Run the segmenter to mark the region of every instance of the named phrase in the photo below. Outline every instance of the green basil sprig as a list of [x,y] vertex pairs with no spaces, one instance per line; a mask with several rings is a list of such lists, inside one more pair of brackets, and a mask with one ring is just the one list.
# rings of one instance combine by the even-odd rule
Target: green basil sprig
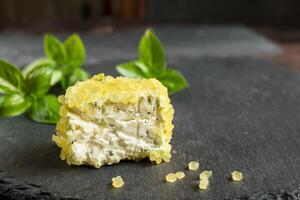
[[116,66],[117,71],[122,75],[131,78],[155,78],[159,80],[162,84],[168,88],[169,95],[188,87],[188,82],[180,72],[174,69],[167,67],[164,50],[162,44],[154,33],[151,29],[147,29],[141,39],[139,43],[139,58],[136,60],[130,61],[126,63],[120,64]]
[[26,112],[29,117],[35,121],[42,123],[56,123],[59,117],[59,103],[56,96],[47,94],[50,88],[51,84],[51,80],[55,71],[51,66],[45,65],[36,66],[26,73],[26,75],[22,74],[21,70],[12,64],[4,60],[0,59],[0,93],[3,93],[0,97],[0,117],[5,117],[16,116]]
[[24,69],[23,74],[26,75],[33,69],[37,67],[44,66],[48,66],[54,69],[51,78],[51,86],[59,82],[64,89],[74,84],[78,81],[87,79],[90,76],[88,72],[85,71],[81,68],[85,61],[86,53],[84,45],[79,35],[73,34],[62,43],[59,39],[49,34],[45,34],[44,39],[44,50],[46,57],[36,60],[31,63]]

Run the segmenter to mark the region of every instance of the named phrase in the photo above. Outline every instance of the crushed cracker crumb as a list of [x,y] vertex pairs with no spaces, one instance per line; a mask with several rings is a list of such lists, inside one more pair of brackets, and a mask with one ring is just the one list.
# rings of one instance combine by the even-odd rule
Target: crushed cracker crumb
[[175,174],[178,180],[179,179],[183,179],[185,177],[185,173],[182,171],[177,171],[179,172],[175,172],[177,173]]
[[199,174],[199,179],[207,179],[211,177],[212,175],[212,171],[208,171],[207,170],[203,171],[203,172]]
[[235,181],[239,181],[243,180],[243,176],[242,172],[237,171],[233,171],[231,174],[232,176],[232,180]]
[[121,176],[117,176],[117,177],[112,178],[112,186],[115,188],[119,188],[123,187],[124,183],[124,182]]
[[189,162],[188,166],[189,170],[198,170],[199,166],[199,162],[195,161],[190,161],[192,162]]

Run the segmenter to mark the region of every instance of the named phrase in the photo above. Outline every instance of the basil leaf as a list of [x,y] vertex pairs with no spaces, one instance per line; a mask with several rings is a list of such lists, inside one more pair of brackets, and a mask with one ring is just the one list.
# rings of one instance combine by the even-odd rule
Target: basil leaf
[[50,85],[52,86],[59,82],[61,80],[62,74],[61,70],[55,69],[56,67],[55,68],[56,63],[52,60],[47,58],[41,58],[32,62],[25,67],[22,72],[25,77],[33,70],[36,68],[45,66],[53,69],[52,78],[51,76],[51,81]]
[[86,54],[84,45],[79,35],[77,34],[72,34],[64,43],[65,48],[67,53],[69,64],[70,65],[73,67],[79,67],[85,62],[85,58]]
[[165,59],[164,50],[159,40],[156,36],[152,31],[151,29],[147,29],[145,33],[142,37],[139,44],[139,57],[140,61],[144,63],[149,69],[149,71],[153,73],[154,74],[159,74],[166,68],[166,64]]
[[25,67],[22,71],[22,72],[25,78],[27,76],[29,72],[30,72],[34,69],[38,67],[45,66],[49,66],[53,67],[55,66],[55,62],[53,60],[46,58],[42,58],[38,59],[32,62]]
[[4,117],[15,116],[19,115],[25,112],[30,105],[30,102],[26,101],[24,97],[19,94],[7,94],[5,95],[0,97],[0,117]]
[[67,89],[69,85],[68,82],[68,76],[63,76],[60,82],[62,88],[65,90]]
[[68,76],[72,74],[74,71],[74,69],[78,68],[77,66],[76,68],[68,64],[63,64],[65,65],[61,65],[59,69],[61,70],[64,76]]
[[51,67],[44,66],[40,66],[40,67],[34,69],[30,72],[29,73],[26,78],[26,83],[28,90],[28,94],[36,97],[40,97],[46,94],[48,91],[50,87],[50,83],[53,71]]
[[83,70],[83,69],[78,68],[74,70],[72,74],[68,76],[64,76],[62,80],[61,79],[61,84],[64,89],[65,89],[70,86],[74,85],[77,81],[80,81],[88,79],[90,77],[89,73]]
[[12,64],[4,60],[0,59],[0,93],[13,93],[17,92],[21,93],[24,92],[24,79],[22,74],[21,71]]
[[172,94],[181,90],[187,87],[188,87],[188,83],[181,73],[178,71],[174,69],[166,69],[162,76],[157,78],[159,79],[157,80],[161,81],[162,84],[168,88],[168,93],[171,94]]
[[65,48],[63,44],[55,37],[48,34],[47,33],[44,37],[44,50],[47,57],[53,60],[58,64],[63,64],[67,62],[67,53]]
[[37,122],[42,123],[47,123],[54,124],[58,121],[59,117],[59,107],[60,105],[56,96],[54,95],[47,95],[33,101],[32,105],[30,108],[27,113],[30,118]]
[[77,81],[82,81],[88,79],[90,77],[89,73],[79,68],[78,69],[77,68],[71,76],[69,76],[68,82],[68,86],[74,85]]
[[54,70],[53,70],[50,83],[51,86],[55,85],[57,83],[62,79],[63,75],[61,70],[56,70],[58,69]]
[[136,66],[142,71],[145,76],[146,77],[150,77],[151,75],[151,74],[148,68],[143,62],[139,61],[134,61]]
[[129,62],[117,65],[116,68],[118,72],[122,75],[126,77],[133,78],[143,78],[144,76],[143,72],[142,71],[136,64],[136,62],[132,61],[133,62]]

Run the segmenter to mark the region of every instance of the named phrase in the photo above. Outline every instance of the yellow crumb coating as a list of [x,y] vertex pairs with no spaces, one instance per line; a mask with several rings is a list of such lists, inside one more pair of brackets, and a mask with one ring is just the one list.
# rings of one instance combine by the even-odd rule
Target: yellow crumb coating
[[176,174],[172,173],[168,173],[170,174],[167,174],[165,178],[166,180],[166,182],[168,182],[172,183],[176,181],[177,181],[177,177]]
[[179,179],[183,179],[185,177],[185,173],[182,171],[177,171],[179,172],[175,172],[177,173],[175,174],[178,180]]
[[121,176],[117,176],[117,177],[112,178],[112,186],[115,188],[119,188],[123,187],[124,183],[124,182]]
[[204,171],[199,174],[199,179],[207,179],[211,177],[212,175],[212,171]]
[[233,171],[231,174],[232,176],[232,180],[236,181],[240,181],[243,180],[243,174],[241,172],[237,171]]
[[208,179],[201,179],[199,182],[199,189],[204,190],[206,190],[209,184],[209,183]]
[[199,162],[195,161],[192,161],[188,163],[188,166],[189,170],[194,170],[192,171],[198,170],[199,166]]
[[[169,162],[171,158],[171,147],[170,143],[172,136],[173,125],[172,123],[174,112],[173,106],[171,104],[167,89],[157,80],[153,78],[149,79],[131,79],[123,77],[113,77],[102,74],[98,74],[90,79],[79,82],[67,89],[65,95],[58,98],[61,104],[60,111],[60,118],[56,127],[56,135],[53,135],[52,139],[61,150],[60,158],[69,164],[80,165],[91,165],[98,168],[106,164],[113,164],[125,159],[134,160],[141,160],[148,156],[150,160],[158,164],[164,161]],[[97,111],[99,109],[107,110],[113,106],[110,105],[115,105],[122,109],[122,113],[126,113],[130,108],[134,108],[141,102],[141,98],[143,99],[152,98],[157,106],[155,112],[153,108],[153,114],[156,118],[155,122],[148,123],[152,126],[151,132],[155,147],[151,144],[148,149],[133,147],[127,145],[127,150],[131,149],[126,155],[117,152],[111,158],[104,154],[97,157],[96,153],[101,151],[102,134],[107,134],[107,130],[111,128],[108,121],[104,128],[103,121],[96,120],[101,117]],[[93,138],[98,138],[94,141],[101,145],[91,147]],[[94,131],[93,136],[88,138],[87,132]],[[112,154],[107,145],[105,153]],[[116,117],[122,117],[122,114],[116,114]],[[126,143],[120,141],[120,147]],[[137,120],[143,121],[142,116]],[[129,130],[130,126],[123,126]],[[123,124],[128,123],[124,119]],[[126,117],[136,117],[132,115]],[[106,119],[113,120],[108,117]],[[101,128],[101,131],[97,130]]]

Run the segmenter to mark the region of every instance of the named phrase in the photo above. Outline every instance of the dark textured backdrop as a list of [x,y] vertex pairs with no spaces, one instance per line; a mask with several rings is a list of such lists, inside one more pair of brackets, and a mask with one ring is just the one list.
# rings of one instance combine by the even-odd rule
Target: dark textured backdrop
[[249,1],[231,0],[222,1],[218,0],[163,0],[165,1],[157,0],[149,0],[147,19],[153,22],[173,22],[190,23],[213,24],[229,24],[236,23],[252,25],[273,25],[299,27],[300,23],[299,20],[300,6],[300,2],[296,0],[253,0]]
[[[252,198],[271,199],[299,199],[300,173],[300,100],[300,74],[288,70],[283,66],[267,60],[260,55],[253,54],[246,41],[253,43],[258,40],[257,46],[273,46],[266,53],[273,55],[279,52],[277,46],[249,31],[245,31],[246,35],[256,36],[249,40],[248,36],[236,43],[229,42],[232,46],[224,51],[224,55],[214,54],[230,38],[244,31],[230,32],[226,38],[223,33],[216,37],[217,33],[227,29],[215,30],[215,39],[211,40],[212,34],[202,40],[197,37],[191,37],[189,31],[182,30],[174,32],[166,39],[169,52],[169,64],[182,71],[190,83],[190,87],[171,97],[175,109],[173,145],[173,157],[170,163],[154,165],[147,161],[137,163],[125,161],[117,165],[103,167],[99,169],[69,166],[59,159],[59,150],[51,141],[51,136],[54,132],[54,126],[34,123],[23,116],[0,120],[0,171],[0,195],[13,197],[17,195],[31,197],[43,196],[54,199],[64,196],[93,199],[210,199],[218,199],[246,197],[260,192]],[[85,68],[93,73],[104,72],[108,74],[117,75],[112,66],[134,56],[134,46],[128,50],[124,39],[126,35],[132,42],[137,41],[138,33],[131,38],[129,33],[124,32],[105,36],[112,48],[107,51],[120,53],[107,55],[105,60],[100,54],[106,50],[100,46],[92,52],[100,51],[96,66],[92,64]],[[208,191],[198,191],[197,186],[199,172],[206,169],[213,170],[213,174]],[[183,169],[186,173],[186,178],[173,184],[164,183],[165,174]],[[117,191],[111,188],[111,178],[120,174],[126,182],[125,187]],[[240,184],[229,181],[230,172],[234,170],[241,170],[246,178]],[[191,160],[199,160],[201,169],[196,172],[186,171],[186,165]],[[201,54],[205,49],[205,41],[211,49],[211,54]],[[180,48],[186,48],[185,53],[176,53],[177,41]],[[162,37],[169,29],[158,29]],[[230,54],[238,49],[244,54]],[[26,46],[19,46],[18,51],[25,50]],[[14,58],[21,63],[20,55]],[[96,39],[90,39],[86,36],[89,41],[101,41]],[[191,57],[186,53],[192,51]],[[5,177],[16,177],[11,179],[5,179]],[[193,27],[200,32],[201,28]],[[119,59],[116,55],[124,55]],[[35,185],[26,185],[25,182]],[[6,50],[11,51],[12,46]]]

